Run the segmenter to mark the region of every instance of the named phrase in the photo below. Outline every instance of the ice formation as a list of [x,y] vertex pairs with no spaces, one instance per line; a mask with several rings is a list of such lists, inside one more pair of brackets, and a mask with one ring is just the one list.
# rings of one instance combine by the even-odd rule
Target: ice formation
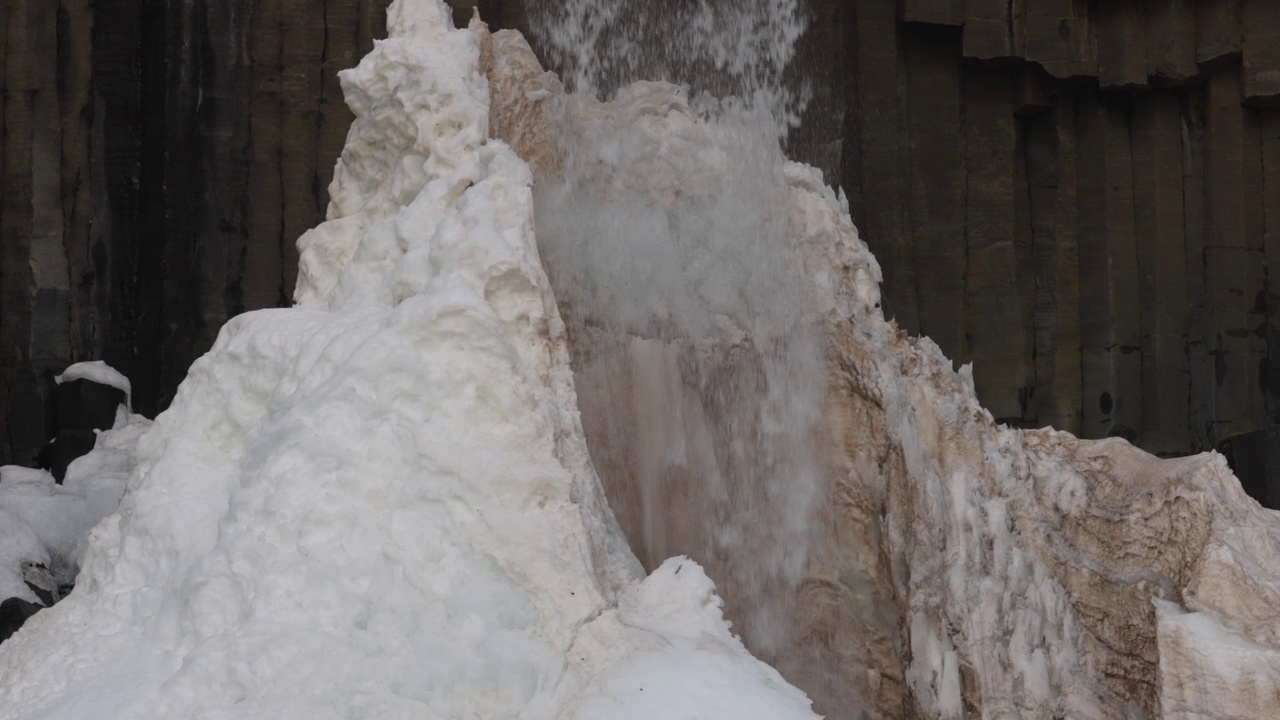
[[194,365],[171,406],[141,439],[121,508],[95,528],[75,593],[33,619],[0,649],[0,715],[29,718],[636,718],[653,716],[715,718],[812,718],[807,697],[745,651],[724,621],[713,585],[695,562],[675,557],[645,578],[614,523],[588,459],[576,407],[563,326],[534,245],[530,171],[504,143],[487,139],[489,98],[475,33],[452,29],[442,0],[397,0],[388,11],[389,38],[341,79],[356,119],[335,176],[329,220],[302,238],[298,308],[244,314],[225,325],[212,351]]
[[[790,246],[803,259],[811,301],[823,312],[827,351],[823,419],[812,438],[829,472],[829,517],[816,516],[822,532],[809,552],[805,576],[789,593],[792,637],[764,653],[830,717],[1271,718],[1280,702],[1280,519],[1248,498],[1217,454],[1161,461],[1119,440],[1083,441],[1053,430],[1019,431],[999,426],[975,400],[970,369],[957,372],[932,341],[905,335],[878,310],[878,267],[859,240],[844,206],[812,169],[786,163],[778,175]],[[623,525],[642,529],[652,522],[715,531],[698,499],[654,505],[625,502],[628,482],[610,488],[610,472],[643,481],[625,462],[609,467],[608,457],[658,456],[670,475],[681,467],[678,444],[707,430],[716,403],[678,361],[668,363],[656,385],[651,339],[622,323],[607,327],[611,344],[580,337],[601,330],[594,306],[568,303],[566,312],[580,400],[591,445]],[[549,177],[566,174],[561,123],[602,122],[630,112],[648,136],[681,149],[702,141],[698,151],[644,166],[598,163],[602,186],[624,185],[659,207],[672,193],[697,194],[726,143],[675,87],[620,93],[610,108],[565,97],[519,36],[504,30],[486,41],[495,130]],[[740,326],[700,350],[729,377],[742,371],[734,352],[763,340]],[[665,431],[646,409],[664,396],[680,398],[666,420],[685,432]],[[636,421],[625,433],[599,433],[606,413]],[[593,380],[592,366],[604,361],[621,394]],[[643,530],[631,534],[641,558],[652,549]],[[734,564],[707,564],[718,583]],[[610,178],[619,167],[643,175]],[[705,544],[706,536],[677,540]],[[685,164],[706,162],[704,173]],[[706,480],[692,473],[683,484]]]
[[[390,37],[342,80],[356,119],[333,184],[329,219],[300,240],[299,308],[251,313],[228,323],[213,350],[193,367],[171,409],[137,440],[122,506],[94,529],[74,593],[0,646],[0,716],[8,718],[653,718],[812,718],[807,697],[749,654],[727,626],[712,581],[744,569],[741,558],[712,558],[710,576],[688,558],[662,559],[667,532],[631,538],[654,570],[646,578],[613,519],[590,458],[618,457],[670,461],[670,444],[704,431],[714,399],[689,378],[753,375],[776,326],[718,310],[693,323],[592,322],[586,296],[554,297],[534,239],[534,183],[575,172],[562,129],[627,121],[643,126],[627,163],[599,162],[590,171],[639,216],[666,202],[706,199],[727,159],[719,128],[678,87],[648,84],[621,91],[611,104],[567,97],[515,33],[451,29],[441,0],[396,0],[389,12]],[[1117,440],[1083,442],[1063,433],[1003,429],[975,401],[969,371],[956,372],[931,341],[905,336],[878,310],[878,270],[839,199],[813,170],[775,158],[759,192],[777,218],[804,292],[781,295],[823,338],[821,405],[808,439],[823,472],[818,520],[795,581],[765,587],[789,613],[786,636],[764,650],[831,717],[1268,718],[1280,703],[1280,522],[1246,497],[1217,455],[1161,461]],[[666,523],[711,532],[690,473],[657,501],[616,505],[623,524]],[[610,407],[589,365],[617,349],[615,372],[635,401]],[[648,401],[686,408],[674,434],[644,410]],[[604,433],[603,412],[639,419],[631,433]],[[6,473],[0,485],[48,487],[42,478]],[[537,218],[563,234],[572,218]]]

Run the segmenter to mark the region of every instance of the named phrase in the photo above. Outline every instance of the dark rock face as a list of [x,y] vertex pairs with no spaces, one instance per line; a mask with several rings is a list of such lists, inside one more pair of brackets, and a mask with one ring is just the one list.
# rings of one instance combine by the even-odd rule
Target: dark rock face
[[0,164],[0,462],[29,465],[47,437],[55,407],[51,375],[77,360],[102,359],[134,379],[134,409],[150,417],[167,405],[191,362],[208,348],[225,319],[245,310],[287,304],[293,289],[297,235],[320,220],[327,202],[325,191],[351,119],[339,92],[335,71],[355,64],[383,31],[386,0],[252,2],[248,0],[60,0],[4,0],[0,5],[5,30],[0,35],[4,136]]
[[114,424],[118,407],[126,403],[126,394],[118,388],[84,379],[64,381],[56,388],[56,414],[57,424],[60,431],[72,430],[89,431],[110,429]]
[[1233,422],[1263,423],[1280,411],[1280,373],[1267,370],[1280,358],[1271,266],[1280,259],[1267,218],[1280,215],[1280,114],[1275,111],[1277,26],[1270,3],[1133,3],[877,2],[845,2],[854,17],[847,47],[854,48],[842,177],[863,235],[884,265],[886,309],[906,328],[931,335],[956,362],[973,362],[979,395],[997,418],[1023,425],[1050,424],[1089,437],[1123,435],[1160,454],[1211,448]]
[[53,475],[56,482],[60,485],[65,478],[67,469],[74,460],[92,451],[96,444],[97,436],[92,430],[62,430],[45,446],[37,457],[38,466],[48,470]]
[[[788,77],[815,90],[789,150],[845,187],[860,230],[885,268],[885,309],[907,329],[928,334],[957,362],[974,362],[978,391],[995,416],[1018,425],[1050,424],[1091,437],[1125,433],[1156,453],[1210,448],[1239,420],[1261,425],[1280,417],[1280,291],[1280,231],[1280,4],[1259,2],[1034,3],[1023,0],[808,0],[811,22]],[[355,64],[381,30],[387,0],[164,0],[145,4],[136,0],[4,0],[0,55],[4,86],[0,189],[0,461],[29,464],[45,438],[54,403],[47,378],[70,361],[100,357],[135,379],[135,409],[149,416],[166,406],[191,361],[208,347],[223,321],[242,310],[287,304],[294,280],[295,237],[322,217],[330,173],[350,121],[334,73]],[[476,7],[493,26],[526,29],[547,0],[452,0],[460,21]]]
[[40,605],[28,602],[19,598],[9,598],[0,603],[0,642],[5,641],[23,625],[27,619],[42,609]]
[[1280,426],[1271,426],[1234,435],[1221,442],[1218,449],[1227,459],[1232,469],[1246,492],[1264,507],[1280,510]]
[[56,399],[54,415],[50,424],[53,428],[51,437],[36,459],[39,466],[49,470],[59,484],[63,481],[67,468],[71,462],[91,451],[96,443],[96,430],[110,429],[114,424],[116,412],[127,400],[125,393],[117,388],[83,379],[62,382],[53,393]]

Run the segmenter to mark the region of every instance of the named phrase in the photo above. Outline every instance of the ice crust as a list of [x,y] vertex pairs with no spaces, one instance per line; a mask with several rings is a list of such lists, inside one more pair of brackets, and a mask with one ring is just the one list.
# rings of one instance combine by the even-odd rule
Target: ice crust
[[529,169],[505,144],[487,139],[488,95],[474,33],[452,28],[441,0],[397,0],[389,9],[390,36],[341,81],[356,118],[334,177],[328,221],[303,236],[296,308],[245,313],[226,324],[211,351],[195,363],[170,407],[141,438],[120,509],[94,528],[76,591],[0,646],[0,718],[570,718],[651,717],[653,707],[669,718],[813,718],[807,698],[746,652],[723,618],[713,585],[696,563],[676,557],[645,579],[609,513],[583,444],[561,319],[536,252]]

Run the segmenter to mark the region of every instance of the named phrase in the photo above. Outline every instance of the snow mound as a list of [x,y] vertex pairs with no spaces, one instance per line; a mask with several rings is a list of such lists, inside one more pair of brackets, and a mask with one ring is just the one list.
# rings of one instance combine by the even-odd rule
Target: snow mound
[[41,602],[25,583],[22,569],[25,563],[39,565],[47,570],[55,587],[72,584],[86,549],[89,532],[101,520],[115,510],[124,491],[125,476],[133,461],[133,452],[137,439],[150,425],[150,421],[139,415],[120,415],[115,428],[100,433],[93,451],[72,462],[63,483],[59,485],[48,471],[17,466],[0,466],[0,600],[15,597],[31,602]]
[[528,168],[505,144],[487,139],[488,97],[474,33],[451,28],[441,0],[398,0],[389,8],[390,37],[341,79],[356,120],[334,177],[329,220],[300,239],[299,308],[248,313],[227,323],[210,353],[195,363],[171,407],[140,440],[121,508],[95,528],[75,593],[33,619],[0,649],[0,716],[32,718],[598,718],[660,714],[672,718],[811,718],[807,698],[747,652],[731,633],[710,580],[693,561],[674,559],[645,580],[606,506],[582,439],[562,323],[537,255]]

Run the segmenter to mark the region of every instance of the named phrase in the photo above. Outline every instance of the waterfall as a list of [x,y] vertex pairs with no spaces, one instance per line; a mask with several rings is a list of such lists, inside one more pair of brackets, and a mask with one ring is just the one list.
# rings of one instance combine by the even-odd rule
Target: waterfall
[[824,337],[799,260],[783,177],[787,161],[779,145],[803,103],[803,93],[784,85],[784,74],[805,21],[797,0],[685,3],[673,8],[618,0],[571,0],[535,15],[535,35],[574,93],[563,104],[557,120],[564,155],[557,169],[534,184],[538,242],[573,339],[575,379],[592,457],[624,530],[641,560],[650,570],[670,556],[685,554],[704,564],[728,600],[728,612],[751,649],[774,661],[796,651],[793,610],[830,492],[819,439],[825,378]]
[[570,91],[607,98],[629,82],[661,80],[690,86],[694,92],[721,98],[734,97],[766,110],[781,131],[796,124],[808,89],[788,87],[783,77],[808,22],[800,0],[685,0],[673,3],[656,3],[639,0],[532,0],[532,30],[539,45]]

